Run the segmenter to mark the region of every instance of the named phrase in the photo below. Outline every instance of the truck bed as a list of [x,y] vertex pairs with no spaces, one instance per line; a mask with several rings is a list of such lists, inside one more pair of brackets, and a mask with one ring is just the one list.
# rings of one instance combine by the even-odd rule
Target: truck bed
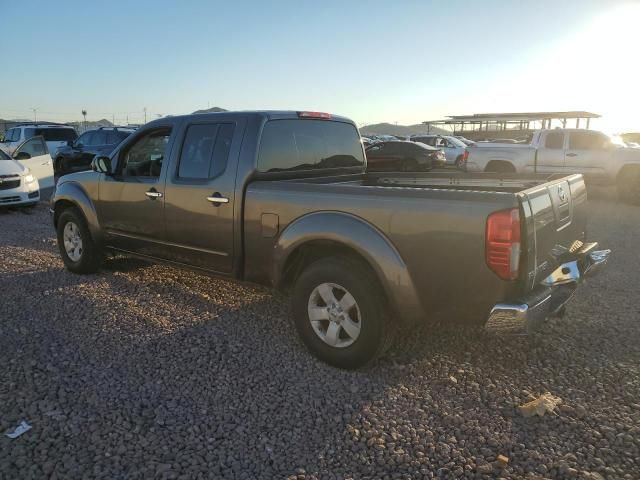
[[[567,250],[584,238],[584,224],[586,220],[584,183],[580,175],[555,179],[546,175],[533,175],[524,178],[506,175],[455,173],[405,173],[350,175],[338,177],[305,178],[251,182],[247,187],[244,210],[244,244],[246,273],[249,280],[261,281],[266,278],[278,235],[297,219],[320,212],[332,212],[350,215],[384,234],[403,258],[420,293],[424,311],[437,312],[443,308],[460,305],[473,310],[488,309],[500,299],[513,298],[530,290],[556,267],[557,261],[553,256],[558,248]],[[485,254],[485,233],[487,217],[494,212],[518,207],[521,212],[523,235],[521,276],[517,281],[505,282],[493,274],[484,262]],[[265,236],[265,214],[269,219],[269,231],[277,224],[277,231]],[[453,270],[455,265],[466,265],[464,274]],[[559,187],[563,192],[566,201],[559,201]]]

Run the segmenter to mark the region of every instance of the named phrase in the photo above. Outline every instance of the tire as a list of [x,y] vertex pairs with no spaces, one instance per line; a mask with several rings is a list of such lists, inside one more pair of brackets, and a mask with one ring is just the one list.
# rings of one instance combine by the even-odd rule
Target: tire
[[[388,318],[382,290],[373,273],[361,262],[348,257],[331,257],[318,260],[306,267],[297,280],[292,291],[292,312],[297,331],[304,343],[314,356],[333,366],[345,369],[353,369],[361,367],[375,360],[390,346],[395,328]],[[343,317],[335,322],[331,320],[331,306],[323,300],[327,295],[327,289],[322,296],[323,286],[329,286],[332,298],[340,302],[350,294],[355,303],[351,308],[342,310]],[[312,309],[323,314],[316,317],[322,319],[312,322],[310,314]],[[353,335],[354,324],[359,326],[357,335]],[[330,327],[333,332],[338,334],[330,335]],[[347,301],[343,305],[352,303]]]
[[63,175],[64,175],[64,162],[63,158],[57,158],[55,162],[54,163],[54,176],[59,177]]
[[[61,213],[58,220],[57,229],[57,239],[60,252],[63,261],[67,269],[73,273],[84,274],[97,272],[103,260],[103,252],[96,244],[91,235],[84,217],[76,208],[68,208]],[[71,252],[67,249],[70,243],[76,247]],[[67,238],[67,244],[65,244],[65,234],[70,234]]]
[[417,172],[418,170],[418,163],[415,159],[411,158],[405,158],[402,162],[401,167],[401,171],[404,172]]
[[627,168],[622,170],[618,177],[617,184],[618,197],[622,202],[638,205],[640,204],[640,168],[635,168],[631,169]]
[[457,157],[455,163],[455,167],[460,170],[464,170],[465,169],[464,166],[463,156],[461,155]]
[[485,172],[504,173],[516,173],[515,167],[511,163],[504,161],[490,161],[486,168],[485,167]]

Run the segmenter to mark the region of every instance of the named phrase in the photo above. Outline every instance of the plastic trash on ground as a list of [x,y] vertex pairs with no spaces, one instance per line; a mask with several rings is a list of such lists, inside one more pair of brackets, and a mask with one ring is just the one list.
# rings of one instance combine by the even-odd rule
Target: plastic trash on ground
[[525,417],[531,417],[535,415],[544,416],[546,412],[553,413],[556,407],[562,403],[562,399],[547,392],[535,399],[518,407],[521,414]]
[[31,429],[32,427],[27,422],[23,420],[14,430],[14,431],[10,433],[6,433],[5,435],[11,439],[14,439],[20,436]]

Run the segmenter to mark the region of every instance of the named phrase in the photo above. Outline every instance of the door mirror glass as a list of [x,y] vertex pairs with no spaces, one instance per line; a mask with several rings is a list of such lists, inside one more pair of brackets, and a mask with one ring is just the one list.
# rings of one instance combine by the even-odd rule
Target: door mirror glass
[[106,156],[96,156],[92,162],[92,170],[107,175],[111,175],[112,173],[111,159]]
[[14,156],[14,159],[19,160],[26,160],[31,158],[31,156],[28,152],[24,151],[19,151],[21,152],[17,152]]

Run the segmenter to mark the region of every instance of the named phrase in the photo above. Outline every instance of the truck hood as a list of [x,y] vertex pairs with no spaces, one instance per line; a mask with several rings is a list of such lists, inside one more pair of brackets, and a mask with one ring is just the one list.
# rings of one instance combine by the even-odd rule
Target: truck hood
[[19,162],[15,160],[0,160],[0,176],[15,175],[22,175],[26,173],[27,169]]

